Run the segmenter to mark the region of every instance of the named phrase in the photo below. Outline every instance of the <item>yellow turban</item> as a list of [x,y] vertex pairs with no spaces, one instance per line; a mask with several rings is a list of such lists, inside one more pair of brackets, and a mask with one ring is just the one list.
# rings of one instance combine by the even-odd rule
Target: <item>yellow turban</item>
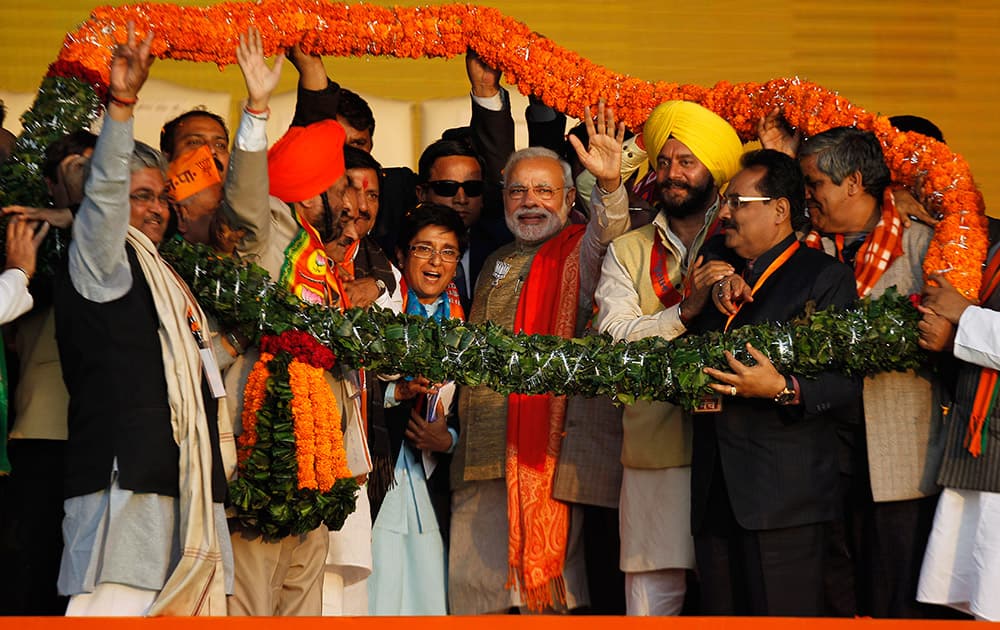
[[653,110],[643,128],[643,138],[650,164],[655,170],[658,155],[671,136],[686,145],[711,173],[717,186],[722,186],[738,172],[743,151],[742,143],[732,126],[718,115],[693,102],[675,100],[663,103]]

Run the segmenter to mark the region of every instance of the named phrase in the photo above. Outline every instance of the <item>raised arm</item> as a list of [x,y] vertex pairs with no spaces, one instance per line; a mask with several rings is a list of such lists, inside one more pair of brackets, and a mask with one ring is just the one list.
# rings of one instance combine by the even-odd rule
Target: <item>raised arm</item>
[[230,225],[247,231],[238,250],[242,253],[254,253],[264,247],[270,237],[269,185],[266,152],[267,147],[266,128],[270,98],[279,81],[284,55],[278,55],[272,67],[268,67],[263,52],[263,47],[259,31],[252,26],[240,39],[237,48],[237,60],[245,81],[248,96],[246,105],[243,110],[225,183],[225,196],[222,211]]
[[68,252],[70,277],[75,288],[84,297],[95,302],[107,302],[124,295],[132,285],[125,249],[125,243],[130,217],[130,158],[134,145],[132,115],[139,91],[145,82],[154,59],[149,50],[154,34],[150,31],[142,42],[137,41],[133,25],[130,21],[127,42],[116,47],[112,57],[107,115],[92,158],[91,172],[85,187],[85,196],[73,226],[73,239]]
[[600,277],[601,263],[610,242],[629,229],[628,200],[620,175],[621,163],[621,151],[625,129],[624,123],[616,124],[613,109],[607,108],[602,100],[598,105],[596,120],[584,117],[589,140],[586,150],[578,139],[571,135],[571,141],[581,162],[597,179],[599,187],[594,190],[591,201],[592,211],[581,248],[581,278],[580,307],[588,311],[593,303],[594,292]]

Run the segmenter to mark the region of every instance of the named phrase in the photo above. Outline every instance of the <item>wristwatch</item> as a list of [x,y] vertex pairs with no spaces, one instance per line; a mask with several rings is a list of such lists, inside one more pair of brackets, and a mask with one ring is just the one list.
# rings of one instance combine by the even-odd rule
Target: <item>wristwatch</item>
[[796,393],[794,387],[794,382],[790,376],[785,376],[785,387],[775,395],[773,400],[777,404],[782,405],[786,405],[790,403],[795,399]]
[[387,286],[383,280],[376,278],[375,283],[379,291],[379,298],[387,292]]

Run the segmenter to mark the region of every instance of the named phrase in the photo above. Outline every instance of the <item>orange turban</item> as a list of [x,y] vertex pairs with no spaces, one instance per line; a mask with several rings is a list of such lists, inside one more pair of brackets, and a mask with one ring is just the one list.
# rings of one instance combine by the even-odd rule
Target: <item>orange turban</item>
[[325,191],[345,173],[343,148],[345,140],[345,132],[342,126],[334,120],[324,120],[305,127],[292,127],[268,150],[268,174],[270,186],[270,194],[287,203],[300,202],[314,197]]

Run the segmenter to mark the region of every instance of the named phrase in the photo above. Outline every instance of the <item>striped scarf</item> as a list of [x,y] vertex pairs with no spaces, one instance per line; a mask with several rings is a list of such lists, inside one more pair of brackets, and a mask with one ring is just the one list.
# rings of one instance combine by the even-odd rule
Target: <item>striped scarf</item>
[[[903,254],[902,245],[902,237],[903,231],[902,222],[896,209],[890,188],[886,188],[883,198],[881,216],[875,228],[868,234],[855,259],[854,272],[858,296],[863,298],[869,295],[885,271],[894,260]],[[814,229],[806,237],[804,242],[808,247],[822,250],[822,235]],[[843,255],[843,234],[829,235],[835,241],[837,258],[844,263]]]
[[[990,416],[996,404],[1000,390],[998,386],[998,373],[995,369],[983,367],[980,371],[971,413],[969,419],[964,446],[974,458],[981,455],[986,442],[987,429]],[[1000,248],[994,248],[990,256],[984,273],[980,290],[979,303],[984,305],[1000,284]]]

